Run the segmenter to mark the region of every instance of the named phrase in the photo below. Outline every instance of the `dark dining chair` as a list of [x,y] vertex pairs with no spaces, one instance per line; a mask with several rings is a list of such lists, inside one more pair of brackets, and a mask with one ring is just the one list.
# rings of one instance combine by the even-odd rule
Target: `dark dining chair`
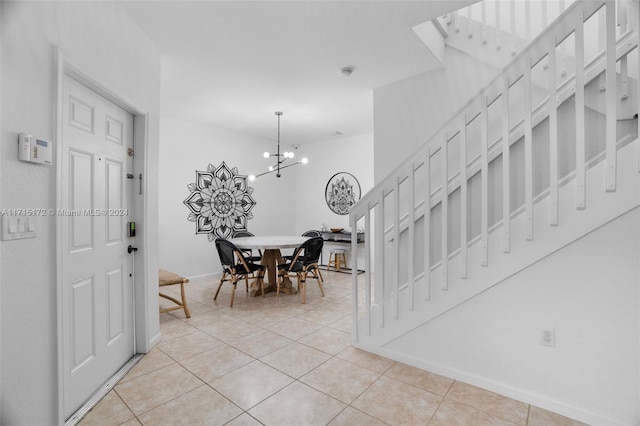
[[214,297],[215,302],[222,286],[225,281],[229,280],[233,286],[231,296],[230,307],[233,307],[234,300],[237,283],[240,279],[245,279],[247,291],[249,287],[249,278],[254,278],[259,285],[264,298],[264,282],[265,266],[248,261],[245,257],[243,252],[228,240],[219,238],[214,241],[218,252],[223,269],[223,273],[217,290]]
[[322,249],[324,241],[322,237],[314,237],[307,240],[297,247],[291,260],[283,264],[277,266],[279,277],[277,281],[277,291],[276,296],[278,296],[281,283],[285,276],[297,277],[298,290],[301,295],[301,302],[306,304],[306,280],[309,274],[312,273],[318,284],[322,297],[326,296],[322,284],[323,280],[319,272],[318,262]]
[[[310,230],[305,232],[300,236],[307,237],[321,237],[322,235],[320,231],[314,230]],[[289,255],[287,255],[283,256],[284,259],[289,261],[293,258],[293,254]]]
[[[321,231],[315,230],[309,230],[302,234],[302,236],[309,237],[322,237],[322,235]],[[323,280],[323,278],[321,272],[319,268],[317,268],[317,274],[319,274],[321,279]],[[320,260],[319,260],[318,264],[322,264],[322,252],[321,250],[320,256]]]
[[[245,259],[252,262],[260,262],[262,259],[262,252],[258,249],[259,256],[255,256],[252,249],[240,249],[246,254]],[[233,233],[233,238],[244,237],[254,237],[254,234],[248,231],[244,230],[238,230]]]

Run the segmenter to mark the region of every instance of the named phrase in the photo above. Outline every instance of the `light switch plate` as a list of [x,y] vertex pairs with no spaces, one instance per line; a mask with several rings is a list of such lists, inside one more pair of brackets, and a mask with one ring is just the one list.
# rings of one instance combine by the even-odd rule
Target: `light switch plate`
[[4,241],[38,237],[36,232],[37,226],[37,216],[17,215],[19,216],[4,215],[2,218],[2,240]]

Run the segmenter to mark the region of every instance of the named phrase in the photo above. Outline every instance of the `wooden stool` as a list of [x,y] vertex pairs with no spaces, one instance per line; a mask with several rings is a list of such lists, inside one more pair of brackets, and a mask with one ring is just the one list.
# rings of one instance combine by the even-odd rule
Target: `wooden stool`
[[168,295],[159,292],[159,296],[174,302],[177,306],[168,308],[160,309],[160,313],[164,313],[183,308],[185,315],[188,319],[191,317],[184,291],[184,284],[188,283],[190,280],[174,273],[161,269],[159,271],[159,287],[179,284],[180,286],[181,296],[182,302]]
[[346,249],[335,249],[330,252],[329,259],[327,266],[327,271],[333,266],[336,271],[341,271],[341,264],[347,269],[346,258]]

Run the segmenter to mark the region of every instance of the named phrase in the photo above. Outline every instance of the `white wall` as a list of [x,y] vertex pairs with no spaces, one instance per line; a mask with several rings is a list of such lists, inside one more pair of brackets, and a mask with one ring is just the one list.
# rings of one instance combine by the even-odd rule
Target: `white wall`
[[439,129],[474,96],[490,82],[497,74],[498,70],[482,63],[454,49],[445,47],[445,69],[422,74],[374,90],[374,125],[375,183],[379,182]]
[[[0,3],[1,12],[2,120],[0,167],[2,173],[0,191],[3,208],[56,208],[56,164],[50,167],[23,163],[17,160],[17,133],[27,132],[57,143],[55,118],[56,46],[60,47],[65,58],[92,79],[141,110],[149,113],[149,146],[147,152],[147,183],[149,214],[145,225],[149,231],[157,228],[157,146],[159,123],[160,56],[158,52],[125,11],[115,2],[4,2]],[[58,422],[57,298],[55,217],[39,217],[37,224],[38,238],[1,242],[1,274],[2,296],[1,303],[2,370],[0,424],[53,424]],[[156,268],[156,241],[154,232],[149,236],[150,247],[146,248],[150,268]],[[158,324],[149,323],[150,336],[158,333]]]
[[[386,348],[412,364],[491,389],[511,389],[514,396],[592,424],[623,422],[638,425],[640,418],[637,403],[639,396],[639,303],[640,209],[635,210],[610,223],[456,308],[390,343]],[[554,327],[556,332],[556,348],[539,345],[540,330],[544,327]],[[595,413],[593,417],[585,417],[588,412]]]

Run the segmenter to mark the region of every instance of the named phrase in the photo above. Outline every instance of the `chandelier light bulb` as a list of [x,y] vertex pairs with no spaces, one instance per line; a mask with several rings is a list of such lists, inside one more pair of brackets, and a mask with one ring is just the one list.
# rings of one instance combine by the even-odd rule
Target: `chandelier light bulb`
[[274,169],[274,167],[273,166],[269,166],[268,169],[269,171],[273,171]]
[[249,175],[249,181],[255,181],[256,177],[255,175]]
[[289,152],[289,158],[293,159],[295,155],[294,152]]
[[308,159],[305,157],[301,159],[301,163],[303,164],[307,164],[308,163]]
[[268,152],[264,152],[263,155],[264,158],[268,158],[270,157],[270,153]]

